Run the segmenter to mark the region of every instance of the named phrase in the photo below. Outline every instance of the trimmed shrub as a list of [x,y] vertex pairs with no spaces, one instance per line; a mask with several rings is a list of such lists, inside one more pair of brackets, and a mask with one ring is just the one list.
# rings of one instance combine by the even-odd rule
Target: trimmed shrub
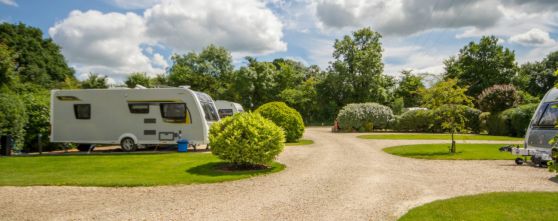
[[415,132],[429,132],[434,122],[433,123],[432,110],[409,110],[398,117],[398,123],[395,129],[400,131]]
[[12,135],[15,140],[16,148],[19,151],[23,145],[25,134],[24,127],[28,120],[24,104],[17,95],[4,93],[0,93],[0,135]]
[[478,97],[478,103],[481,110],[493,113],[502,111],[518,105],[521,99],[520,95],[516,89],[513,85],[494,85],[485,89]]
[[256,113],[243,112],[223,119],[211,125],[209,133],[210,144],[212,153],[219,158],[237,165],[269,165],[283,149],[285,140],[283,130],[271,121]]
[[303,136],[304,130],[304,123],[302,118],[299,112],[292,108],[288,106],[283,102],[269,102],[259,107],[255,112],[268,119],[274,122],[275,124],[283,129],[285,133],[285,137],[287,142],[295,142]]
[[355,130],[361,132],[367,132],[371,131],[375,129],[384,129],[388,128],[389,121],[394,117],[392,111],[389,107],[376,103],[353,103],[345,106],[341,109],[337,117],[337,120],[342,131],[351,131]]
[[492,114],[488,118],[487,125],[489,134],[493,135],[510,136],[521,137],[525,135],[527,128],[534,113],[538,105],[539,104],[525,104],[527,105],[522,105],[515,108],[511,108],[504,111],[498,113]]
[[44,151],[48,151],[56,149],[61,145],[51,144],[49,141],[50,126],[49,115],[50,94],[46,91],[43,93],[31,93],[23,94],[21,97],[25,106],[28,117],[28,121],[25,127],[26,134],[25,135],[25,142],[24,151],[38,151],[38,135],[41,134],[41,141],[40,141]]

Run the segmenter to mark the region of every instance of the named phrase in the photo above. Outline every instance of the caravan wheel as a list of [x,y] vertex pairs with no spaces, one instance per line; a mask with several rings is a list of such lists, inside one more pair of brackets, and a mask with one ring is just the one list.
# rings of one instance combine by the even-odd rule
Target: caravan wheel
[[121,149],[126,152],[131,152],[136,150],[137,148],[137,146],[132,138],[126,137],[121,140]]

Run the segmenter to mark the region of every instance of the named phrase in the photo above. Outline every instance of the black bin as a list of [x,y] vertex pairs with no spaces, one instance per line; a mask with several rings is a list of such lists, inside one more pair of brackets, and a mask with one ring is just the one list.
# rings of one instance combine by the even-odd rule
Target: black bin
[[4,136],[0,136],[0,155],[5,156],[10,156],[13,148],[14,142],[12,136],[8,135],[2,135]]

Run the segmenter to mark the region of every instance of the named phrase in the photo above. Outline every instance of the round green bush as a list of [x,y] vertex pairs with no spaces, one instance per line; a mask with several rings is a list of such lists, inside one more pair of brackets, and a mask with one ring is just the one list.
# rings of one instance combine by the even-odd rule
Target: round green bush
[[344,131],[351,131],[355,130],[361,132],[368,132],[374,129],[384,129],[388,128],[390,120],[394,118],[393,112],[389,107],[376,103],[352,103],[354,104],[349,104],[343,107],[338,114],[337,119],[340,129]]
[[16,142],[16,149],[20,149],[22,148],[25,135],[25,131],[24,127],[28,120],[24,103],[21,100],[17,95],[5,93],[0,93],[0,135],[12,135]]
[[287,142],[295,142],[299,140],[303,135],[304,131],[304,123],[300,113],[293,108],[289,107],[283,102],[269,102],[257,108],[255,112],[272,121],[279,127],[283,128]]
[[527,128],[534,113],[538,105],[539,104],[528,104],[524,105],[521,105],[515,108],[510,108],[498,113],[492,114],[488,117],[487,124],[489,134],[494,135],[513,136],[517,137],[521,137],[525,135]]
[[507,109],[513,107],[517,106],[521,99],[520,95],[516,89],[513,85],[494,85],[482,91],[478,98],[478,103],[481,110],[494,113],[502,111]]
[[256,113],[243,112],[234,115],[230,117],[224,118],[220,121],[212,124],[209,133],[210,144],[212,153],[219,158],[237,165],[269,165],[284,148],[284,133],[282,129],[269,120]]

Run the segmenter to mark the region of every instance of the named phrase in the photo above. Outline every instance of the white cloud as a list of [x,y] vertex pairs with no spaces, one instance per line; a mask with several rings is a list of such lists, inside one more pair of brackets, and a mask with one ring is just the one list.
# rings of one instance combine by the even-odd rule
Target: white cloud
[[536,46],[551,45],[557,43],[550,37],[549,33],[544,31],[537,28],[533,28],[527,32],[515,35],[509,38],[510,42],[528,46]]
[[181,53],[194,50],[200,50],[210,44],[215,44],[227,48],[234,54],[250,55],[263,54],[286,50],[287,46],[283,40],[282,23],[263,2],[256,0],[207,1],[201,0],[186,1],[172,0],[165,0],[146,10],[142,16],[134,13],[104,13],[92,10],[84,12],[77,10],[71,12],[67,18],[58,22],[48,30],[53,40],[62,47],[62,52],[79,74],[89,72],[94,72],[108,75],[116,80],[122,80],[131,72],[145,72],[149,74],[158,74],[164,71],[168,64],[164,57],[155,51],[154,47]]
[[16,0],[0,0],[0,3],[11,6],[17,7],[19,5],[14,1]]
[[121,8],[128,9],[143,9],[148,8],[160,2],[160,0],[111,0],[113,4]]
[[139,71],[144,72],[160,72],[163,70],[154,68],[151,64],[150,58],[143,54],[139,44],[150,42],[145,36],[145,27],[143,19],[139,16],[133,13],[108,13],[104,14],[97,11],[89,11],[85,12],[77,11],[72,11],[69,16],[49,29],[49,34],[53,40],[62,46],[62,52],[71,64],[75,66],[78,72],[97,72],[102,74],[117,75],[125,75],[130,73]]
[[179,51],[199,50],[209,44],[216,44],[224,47],[234,52],[244,52],[256,54],[263,54],[280,51],[285,51],[287,47],[286,43],[282,41],[283,34],[281,21],[266,7],[264,2],[257,0],[239,0],[217,1],[194,0],[188,1],[166,0],[145,11],[144,15],[147,28],[147,34],[162,44]]

